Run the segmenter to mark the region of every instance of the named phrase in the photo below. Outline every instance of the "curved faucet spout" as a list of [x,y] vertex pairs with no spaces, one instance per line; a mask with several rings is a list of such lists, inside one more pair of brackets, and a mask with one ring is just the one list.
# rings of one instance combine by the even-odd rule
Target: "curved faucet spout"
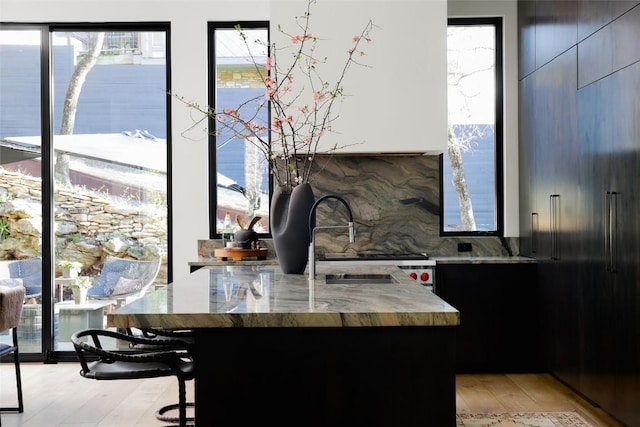
[[[309,216],[309,233],[311,241],[309,249],[309,279],[315,279],[315,232],[317,229],[328,228],[349,228],[349,242],[351,243],[355,242],[355,232],[352,211],[349,205],[345,199],[337,195],[325,195],[317,200],[311,208]],[[318,205],[328,199],[335,199],[342,203],[348,211],[349,221],[347,226],[333,226],[313,227],[315,211]]]

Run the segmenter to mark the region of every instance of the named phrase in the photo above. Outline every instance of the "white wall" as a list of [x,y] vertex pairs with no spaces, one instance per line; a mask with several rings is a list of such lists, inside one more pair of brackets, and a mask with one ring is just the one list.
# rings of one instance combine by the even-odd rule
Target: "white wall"
[[[344,82],[345,92],[339,118],[332,126],[334,132],[323,137],[323,150],[336,146],[340,147],[349,146],[344,152],[359,153],[440,153],[447,149],[447,133],[446,0],[417,1],[413,0],[319,0],[312,10],[311,18],[313,35],[319,37],[317,58],[327,56],[329,67],[321,68],[321,76],[331,82],[335,82],[342,67],[353,36],[358,35],[371,18],[375,27],[370,35],[373,42],[362,44],[366,56],[356,58],[369,67],[352,66]],[[273,0],[271,9],[272,39],[279,46],[289,46],[291,42],[272,28],[278,24],[297,33],[293,16],[305,10],[306,0]]]
[[504,29],[503,35],[504,49],[504,119],[505,131],[504,135],[505,145],[503,164],[504,168],[504,202],[505,206],[504,233],[506,237],[519,237],[519,231],[519,175],[518,168],[518,55],[517,10],[517,0],[448,0],[448,17],[480,16],[503,17]]

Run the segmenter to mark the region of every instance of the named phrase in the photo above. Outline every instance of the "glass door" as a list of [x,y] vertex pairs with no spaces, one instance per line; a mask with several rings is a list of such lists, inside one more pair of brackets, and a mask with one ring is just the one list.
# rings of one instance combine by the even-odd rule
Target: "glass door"
[[[105,327],[105,313],[140,297],[148,286],[158,286],[167,283],[168,212],[167,193],[167,32],[155,29],[142,31],[135,28],[90,27],[52,31],[53,109],[54,249],[54,314],[57,324],[54,330],[54,350],[72,350],[70,335],[78,329]],[[137,261],[154,261],[160,259],[160,270]],[[117,263],[104,263],[113,258],[122,259]]]
[[[41,30],[34,27],[14,27],[2,26],[0,30],[0,285],[9,286],[24,285],[27,291],[21,322],[17,330],[21,354],[43,353],[42,328],[42,253],[41,234],[43,227],[41,157]],[[12,337],[6,332],[0,338],[0,343],[11,344]]]

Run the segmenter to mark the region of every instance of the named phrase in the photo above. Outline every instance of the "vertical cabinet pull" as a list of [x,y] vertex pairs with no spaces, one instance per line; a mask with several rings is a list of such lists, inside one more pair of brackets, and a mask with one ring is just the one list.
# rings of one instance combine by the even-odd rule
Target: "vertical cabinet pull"
[[610,237],[611,271],[616,273],[617,269],[617,199],[618,193],[614,191],[615,192],[611,192],[611,200],[610,207],[611,211],[609,225],[610,229],[609,233]]
[[617,271],[617,197],[618,193],[616,192],[606,191],[605,196],[604,234],[605,254],[605,267],[606,271],[615,272]]
[[539,229],[539,218],[538,213],[534,212],[531,215],[531,249],[532,253],[537,253],[537,240]]
[[559,219],[560,211],[560,195],[556,194],[552,194],[550,197],[550,244],[551,244],[550,257],[553,260],[560,260],[559,237],[559,231],[560,223],[559,225],[560,217]]

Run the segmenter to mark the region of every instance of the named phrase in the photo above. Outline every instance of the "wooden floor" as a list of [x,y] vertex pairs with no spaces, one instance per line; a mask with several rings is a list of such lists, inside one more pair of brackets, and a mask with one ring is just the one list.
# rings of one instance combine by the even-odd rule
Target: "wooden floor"
[[[78,373],[79,365],[75,363],[44,364],[40,363],[22,363],[25,413],[3,413],[1,418],[3,427],[75,427],[140,426],[159,427],[165,424],[155,419],[155,411],[161,406],[175,402],[177,398],[177,383],[175,378],[123,381],[95,381],[82,378]],[[531,374],[509,375],[460,375],[456,377],[457,393],[457,413],[467,412],[476,413],[559,411],[577,411],[595,427],[620,427],[620,425],[583,400],[549,375]],[[11,364],[0,364],[0,407],[15,403],[15,386]],[[188,387],[188,397],[193,398],[192,382]]]

